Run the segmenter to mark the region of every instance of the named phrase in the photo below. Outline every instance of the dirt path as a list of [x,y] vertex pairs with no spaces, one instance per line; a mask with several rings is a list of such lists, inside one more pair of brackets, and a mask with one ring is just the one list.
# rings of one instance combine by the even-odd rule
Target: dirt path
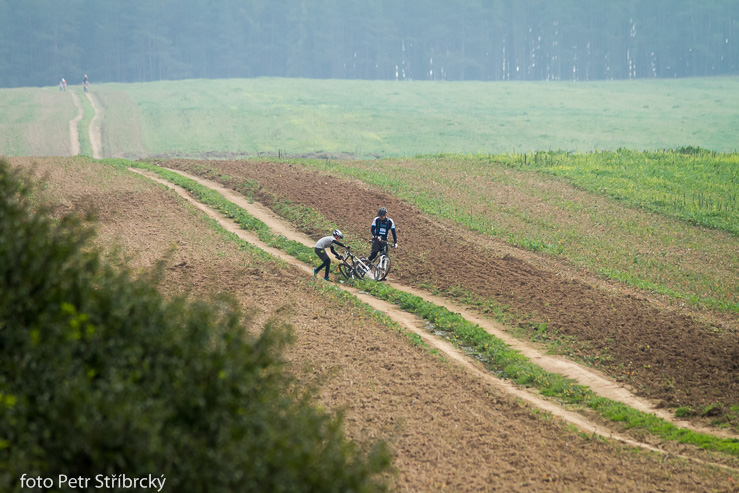
[[[92,96],[89,92],[85,94],[92,106],[94,111],[94,115],[89,126],[88,131],[89,138],[92,150],[92,157],[98,159],[102,159],[102,133],[101,129],[103,113],[101,108],[97,104]],[[84,115],[84,110],[78,95],[73,92],[71,94],[75,105],[77,108],[78,112],[75,118],[69,121],[70,148],[72,156],[80,155],[81,147],[79,139],[79,134],[78,125]]]
[[92,95],[88,92],[86,95],[92,106],[94,111],[94,115],[89,127],[88,132],[92,150],[93,158],[100,159],[103,157],[102,152],[102,125],[103,111],[100,106],[97,105]]
[[79,140],[78,125],[79,121],[83,118],[84,111],[78,96],[73,92],[71,92],[71,96],[78,111],[77,115],[73,119],[69,121],[70,149],[71,156],[79,155],[81,149]]
[[[485,383],[566,421],[584,431],[617,440],[627,444],[662,453],[668,453],[663,449],[618,433],[601,424],[594,423],[581,415],[564,409],[558,404],[535,395],[509,382],[500,380],[491,374],[480,364],[446,341],[428,333],[423,320],[400,309],[395,305],[375,298],[352,287],[340,285],[363,302],[384,313],[407,330],[420,336],[426,343]],[[312,267],[279,250],[269,247],[251,233],[242,229],[232,221],[223,217],[220,213],[202,204],[191,197],[187,191],[168,182],[155,174],[131,168],[131,171],[144,175],[175,190],[178,194],[217,221],[228,231],[250,243],[298,268],[307,274],[312,274]],[[586,382],[591,382],[606,393],[611,393],[614,399],[629,403],[635,407],[650,405],[640,401],[626,390],[598,375],[569,361],[562,361],[541,353],[535,348],[514,340],[538,363],[542,362],[563,370]],[[276,233],[310,246],[314,243],[311,239],[295,231],[271,211],[258,204],[248,202],[244,197],[207,180],[178,172],[220,193],[229,200],[235,203],[266,224]],[[448,306],[449,302],[423,293],[413,293],[433,302],[440,301]],[[705,464],[704,460],[686,456],[681,457]],[[406,287],[398,286],[398,289],[409,291]],[[714,464],[721,467],[726,465]]]

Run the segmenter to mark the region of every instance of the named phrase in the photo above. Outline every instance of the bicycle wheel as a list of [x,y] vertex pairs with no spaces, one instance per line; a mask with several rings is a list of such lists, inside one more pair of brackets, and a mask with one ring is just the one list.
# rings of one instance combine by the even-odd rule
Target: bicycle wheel
[[389,273],[390,273],[392,264],[391,259],[388,255],[384,256],[385,262],[385,270],[384,275],[386,278]]
[[347,279],[353,279],[354,277],[354,273],[352,269],[346,264],[340,264],[338,268],[343,277]]
[[390,257],[382,255],[377,260],[375,264],[375,281],[381,281],[385,279],[390,271],[391,265]]

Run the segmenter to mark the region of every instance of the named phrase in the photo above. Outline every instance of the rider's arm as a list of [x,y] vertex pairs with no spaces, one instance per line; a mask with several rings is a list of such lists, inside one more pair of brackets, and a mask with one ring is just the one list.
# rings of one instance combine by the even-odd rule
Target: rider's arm
[[330,246],[330,249],[333,254],[338,257],[340,255],[335,251],[334,247],[334,244],[344,248],[348,248],[345,245],[335,240],[333,240]]
[[393,243],[397,245],[397,240],[396,231],[394,227],[391,230],[393,238]]

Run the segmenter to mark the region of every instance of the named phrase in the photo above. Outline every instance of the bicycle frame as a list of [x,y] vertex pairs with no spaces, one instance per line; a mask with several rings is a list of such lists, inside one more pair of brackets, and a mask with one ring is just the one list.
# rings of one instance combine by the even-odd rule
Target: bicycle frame
[[374,279],[377,281],[381,281],[385,280],[391,268],[391,260],[389,256],[389,242],[385,240],[379,239],[381,247],[378,257],[373,263]]
[[338,268],[341,274],[347,279],[355,279],[353,278],[363,279],[366,274],[372,270],[372,264],[365,258],[360,258],[351,253],[350,249],[347,249],[346,253],[341,256],[341,264],[339,264]]
[[380,242],[382,246],[382,247],[379,254],[381,256],[389,256],[389,242],[381,239]]

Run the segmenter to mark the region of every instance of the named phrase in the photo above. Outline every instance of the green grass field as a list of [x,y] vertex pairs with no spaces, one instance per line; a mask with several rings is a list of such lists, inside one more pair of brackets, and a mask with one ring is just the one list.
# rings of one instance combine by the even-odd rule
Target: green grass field
[[529,156],[505,156],[500,158],[508,165],[524,170],[532,170],[563,178],[591,192],[604,194],[621,201],[626,201],[633,207],[645,209],[682,219],[690,223],[726,231],[739,235],[739,153],[716,154],[687,147],[677,152],[666,151],[656,152],[634,152],[623,149],[616,152],[605,152],[582,154],[540,153]]
[[103,85],[101,91],[125,91],[141,110],[145,148],[152,154],[194,155],[216,151],[239,154],[273,153],[304,154],[312,153],[347,154],[359,156],[409,156],[425,153],[498,153],[561,150],[584,152],[624,147],[636,150],[697,146],[717,151],[734,151],[739,141],[739,78],[568,83],[399,82],[260,78],[243,80],[161,82],[149,84]]
[[69,122],[78,114],[69,89],[65,92],[60,92],[57,87],[46,88],[0,89],[0,155],[19,156],[35,155],[39,156],[70,155]]
[[[326,154],[359,157],[391,157],[441,153],[472,153],[493,154],[559,150],[585,152],[623,148],[638,150],[672,149],[692,146],[722,152],[736,151],[739,140],[739,77],[593,82],[407,82],[263,78],[249,79],[169,81],[127,84],[95,84],[90,88],[104,103],[107,119],[104,132],[105,156],[171,155],[197,157],[227,155],[285,154],[294,155]],[[39,107],[48,110],[62,104],[52,88],[0,89],[0,119],[4,138],[0,140],[0,154],[17,155],[40,152],[42,147],[23,143],[29,139],[23,128],[38,120]],[[52,134],[67,116],[42,119],[43,132]]]

